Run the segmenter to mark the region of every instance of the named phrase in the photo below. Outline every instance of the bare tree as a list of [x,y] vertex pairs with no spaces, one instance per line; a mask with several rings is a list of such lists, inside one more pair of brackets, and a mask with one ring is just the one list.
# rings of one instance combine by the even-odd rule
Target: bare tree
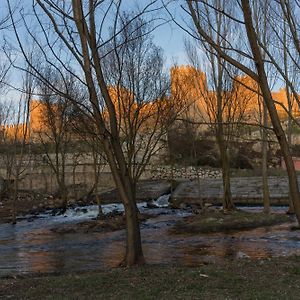
[[[226,69],[225,62],[217,52],[209,45],[209,49],[205,43],[202,43],[210,66],[210,72],[205,74],[209,75],[212,89],[205,85],[201,92],[206,102],[208,110],[208,114],[212,122],[215,124],[214,129],[220,155],[222,173],[223,183],[223,209],[228,210],[233,210],[235,207],[232,200],[230,184],[230,167],[228,153],[228,144],[225,139],[224,119],[227,117],[231,118],[230,108],[232,100],[226,92],[227,88],[225,88],[226,82]],[[213,23],[217,28],[218,35],[216,38],[216,42],[220,48],[222,41],[219,37],[223,35],[225,39],[230,31],[228,23],[222,15],[214,14],[210,15],[207,10],[204,13],[209,24]],[[211,27],[206,27],[212,37],[214,34]],[[220,9],[221,2],[216,0],[216,6]],[[210,93],[209,89],[215,92],[214,93]],[[225,116],[225,110],[227,110],[227,116]]]
[[[81,0],[74,0],[70,2],[36,0],[32,6],[34,11],[41,35],[37,36],[28,30],[29,35],[41,53],[39,62],[43,64],[49,64],[58,71],[67,70],[87,92],[88,98],[85,106],[88,110],[90,119],[94,123],[113,176],[118,191],[125,208],[127,231],[127,244],[124,262],[128,266],[144,263],[139,226],[138,213],[135,196],[136,183],[150,159],[160,148],[159,141],[164,134],[165,125],[174,117],[172,107],[166,97],[168,84],[164,81],[163,68],[163,61],[161,51],[148,41],[149,35],[154,28],[148,27],[147,16],[159,10],[158,1],[152,1],[134,14],[127,16],[121,12],[123,1],[100,1],[90,0],[84,4]],[[55,87],[40,73],[36,65],[33,66],[35,75],[57,92],[64,94]],[[16,25],[14,27],[19,47],[26,60],[27,54]],[[68,67],[71,62],[74,67],[72,72]],[[30,28],[24,15],[25,27]],[[51,26],[45,25],[49,21]],[[146,19],[141,19],[142,14]],[[106,29],[111,26],[111,30]]]
[[[260,130],[262,142],[261,141],[262,155],[262,176],[263,194],[263,198],[264,212],[269,214],[270,210],[270,195],[268,183],[268,136],[267,132],[268,122],[268,112],[266,104],[261,96],[259,85],[257,85],[258,104],[260,108],[260,113],[259,115],[260,123],[262,126]],[[257,34],[265,46],[269,45],[271,36],[269,28],[267,25],[267,18],[269,6],[268,5],[268,1],[254,3],[253,8],[253,21]]]
[[[198,61],[203,61],[202,65],[205,70],[206,77],[204,82],[199,83],[199,95],[203,102],[202,106],[214,132],[219,150],[221,164],[223,183],[223,209],[232,211],[235,207],[232,200],[230,184],[230,175],[229,146],[230,141],[237,126],[233,125],[243,121],[244,115],[249,99],[245,94],[244,100],[238,90],[239,85],[234,84],[237,73],[221,56],[212,46],[201,39],[197,41],[200,46],[199,50],[187,43],[187,50],[190,61],[195,66],[202,64]],[[205,18],[205,31],[215,40],[216,46],[220,48],[225,46],[225,42],[232,34],[232,28],[230,20],[223,15],[216,12],[221,9],[224,1],[219,0],[214,3],[216,11],[211,12],[208,7],[204,6],[202,13],[202,18]],[[233,11],[233,5],[228,3],[227,8],[228,12]],[[199,58],[198,52],[201,54]],[[236,99],[238,95],[240,99]]]
[[64,82],[59,82],[59,77],[53,70],[47,69],[45,77],[47,77],[49,82],[59,90],[63,91],[69,97],[64,97],[58,93],[53,93],[53,89],[50,89],[48,85],[42,82],[37,87],[41,100],[33,102],[32,109],[33,109],[32,114],[36,108],[41,112],[40,118],[38,121],[37,128],[33,128],[34,132],[31,132],[32,137],[37,142],[41,144],[43,152],[45,156],[45,160],[54,173],[58,188],[58,194],[62,201],[62,213],[66,212],[68,201],[68,190],[66,182],[66,160],[72,146],[72,107],[71,103],[68,99],[74,95],[76,89],[74,86],[72,79],[65,78]]
[[30,101],[33,89],[33,79],[30,73],[26,73],[23,79],[23,90],[24,92],[21,96],[17,105],[11,103],[7,108],[5,116],[7,119],[4,125],[2,138],[1,140],[3,149],[2,154],[2,158],[6,167],[6,179],[9,183],[8,190],[12,206],[11,213],[12,211],[12,223],[16,225],[17,217],[17,202],[19,190],[19,183],[22,178],[26,176],[31,159],[31,154],[28,125],[29,115],[29,109]]
[[[295,13],[299,8],[299,3],[296,1],[278,1],[272,5],[269,2],[268,25],[272,31],[272,36],[273,42],[272,47],[264,47],[269,59],[273,62],[274,67],[284,83],[286,97],[287,99],[287,108],[285,108],[287,115],[287,120],[286,133],[289,146],[292,147],[292,128],[300,125],[297,120],[297,111],[299,111],[300,105],[297,84],[298,79],[299,81],[300,61],[300,57],[299,46],[297,40],[299,41],[299,19]],[[289,213],[294,213],[293,203],[290,198]]]
[[93,168],[94,181],[88,192],[88,195],[95,194],[96,201],[99,207],[99,211],[98,218],[102,218],[103,215],[100,196],[98,192],[98,188],[100,175],[103,168],[107,163],[104,152],[102,146],[101,140],[97,134],[96,127],[94,123],[90,123],[86,115],[82,113],[82,110],[75,109],[72,119],[73,126],[74,132],[79,138],[80,143],[83,144],[83,148],[81,152],[83,155],[83,153],[91,155]]

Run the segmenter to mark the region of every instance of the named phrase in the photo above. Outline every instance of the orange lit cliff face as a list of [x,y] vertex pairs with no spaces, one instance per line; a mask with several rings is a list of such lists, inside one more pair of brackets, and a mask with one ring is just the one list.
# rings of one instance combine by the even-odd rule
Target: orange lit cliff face
[[181,103],[181,105],[186,107],[183,112],[185,118],[192,119],[199,119],[199,117],[207,118],[207,110],[203,107],[204,103],[203,99],[206,91],[207,91],[206,75],[202,72],[197,70],[191,66],[176,66],[171,69],[171,97],[176,104],[176,101]]
[[29,120],[30,128],[29,132],[30,140],[34,142],[39,142],[42,140],[49,139],[53,130],[58,131],[60,127],[59,125],[62,120],[62,117],[58,108],[57,104],[48,104],[42,101],[36,100],[32,100],[30,103],[30,116]]
[[[137,109],[137,104],[134,99],[134,96],[128,91],[124,88],[120,87],[109,87],[108,89],[110,97],[114,105],[116,113],[117,118],[119,122],[123,121],[124,122],[133,118],[134,114]],[[104,119],[108,119],[108,113],[106,108],[104,111]]]
[[47,109],[46,104],[41,101],[37,100],[32,100],[30,103],[30,133],[34,135],[36,133],[47,130],[47,126],[45,123],[45,117],[47,113]]
[[6,141],[10,141],[12,142],[16,141],[20,141],[24,139],[24,137],[26,141],[28,138],[28,127],[25,125],[27,124],[16,124],[12,125],[6,125],[2,131],[1,129],[1,134],[2,138]]
[[[239,96],[238,98],[248,98],[249,100],[247,108],[247,113],[258,113],[259,109],[259,105],[262,105],[262,99],[261,95],[258,95],[259,90],[258,85],[254,80],[247,76],[237,77],[234,86]],[[287,112],[284,110],[288,108],[288,99],[287,94],[285,89],[281,89],[278,91],[272,92],[272,97],[274,101],[280,118],[284,120],[287,116]],[[299,111],[297,107],[296,103],[293,99],[293,97],[291,94],[292,108],[294,114]]]
[[258,95],[259,89],[257,82],[247,76],[238,76],[234,79],[236,79],[233,84],[232,92],[237,99],[241,101],[243,100],[247,103],[243,103],[241,104],[246,106],[245,108],[245,112],[249,114],[254,114],[259,112],[259,99],[260,99]]
[[[188,106],[188,116],[190,117],[194,116],[199,122],[199,118],[213,120],[213,108],[216,103],[216,93],[208,90],[205,74],[190,66],[178,66],[171,68],[171,89],[172,97],[180,99],[184,98],[186,103]],[[238,76],[233,84],[231,91],[224,92],[223,97],[230,97],[231,99],[227,108],[224,109],[224,119],[228,118],[233,111],[239,116],[243,113],[246,119],[254,121],[259,119],[257,117],[261,109],[262,101],[262,97],[258,95],[259,90],[257,82],[247,76]],[[281,119],[285,119],[287,116],[285,109],[288,109],[288,102],[285,88],[280,90],[272,93],[276,108]],[[299,115],[299,110],[296,101],[293,101],[293,97],[292,98],[293,105],[293,115]]]
[[190,66],[176,66],[171,69],[171,93],[174,98],[182,99],[186,99],[187,104],[191,104],[198,100],[201,95],[201,91],[206,90],[206,77],[204,73]]
[[[169,117],[172,111],[181,111],[182,118],[186,118],[197,122],[214,121],[215,116],[216,92],[208,90],[206,75],[202,72],[190,66],[176,66],[171,69],[171,97],[167,99],[159,99],[152,103],[143,103],[137,104],[132,94],[123,88],[110,87],[109,92],[115,107],[120,126],[123,130],[135,117],[144,121],[144,132],[156,123],[159,115],[160,122]],[[261,112],[262,98],[258,96],[258,86],[256,82],[247,76],[238,76],[232,86],[232,89],[223,93],[223,97],[229,97],[232,99],[228,108],[224,108],[224,122],[234,111],[238,115],[244,114],[247,120],[257,121],[260,110]],[[38,100],[32,100],[30,104],[30,111],[29,128],[24,124],[6,126],[3,135],[12,139],[16,138],[21,139],[26,135],[26,139],[38,140],[40,133],[49,131],[49,125],[47,125],[47,108],[46,104]],[[281,104],[275,103],[280,117],[283,120],[288,116],[283,106],[288,110],[288,102],[285,88],[280,90],[272,93],[273,99]],[[291,96],[293,104],[293,112],[294,116],[299,116],[299,109],[296,102]],[[103,116],[107,120],[107,111],[103,110]],[[59,114],[54,113],[59,120]]]
[[24,139],[28,141],[38,141],[40,138],[40,134],[43,133],[49,132],[49,125],[47,121],[47,105],[41,101],[37,100],[31,100],[30,105],[29,114],[30,112],[29,121],[29,126],[25,124],[21,124],[5,126],[5,133],[7,138],[13,140],[20,140]]
[[[283,108],[289,109],[288,108],[288,97],[286,91],[287,90],[283,88],[278,91],[274,92],[272,92],[272,96],[274,100],[280,117],[281,118],[283,119],[287,117],[287,113],[285,109]],[[297,103],[293,95],[290,95],[290,98],[292,110],[294,117],[299,116],[300,111]],[[277,100],[278,103],[276,103]]]
[[5,126],[4,134],[7,139],[13,141],[18,140],[20,141],[24,139],[28,141],[36,136],[38,132],[45,131],[47,127],[45,124],[44,118],[46,110],[46,106],[41,101],[37,100],[31,100],[30,107],[29,126],[26,124],[21,124],[9,125]]
[[[173,98],[178,98],[179,101],[183,101],[186,105],[185,114],[181,117],[200,122],[215,122],[217,115],[217,94],[208,87],[206,75],[202,72],[190,66],[181,66],[171,68],[171,93]],[[231,91],[222,91],[222,102],[227,104],[223,106],[223,121],[225,122],[230,120],[233,121],[240,120],[240,116],[244,114],[245,106],[248,105],[249,99],[255,95],[241,85],[235,84]],[[246,81],[243,77],[242,81]]]
[[[138,130],[140,134],[146,134],[152,132],[154,127],[162,126],[164,122],[170,120],[170,115],[174,109],[173,108],[171,99],[165,99],[167,98],[160,99],[150,102],[139,101],[139,99],[136,99],[134,95],[125,89],[121,87],[109,87],[109,92],[110,96],[115,108],[117,120],[119,127],[120,131],[127,134],[133,134],[129,132],[133,129],[134,130]],[[108,113],[106,108],[103,112],[103,116],[105,120],[108,120]]]

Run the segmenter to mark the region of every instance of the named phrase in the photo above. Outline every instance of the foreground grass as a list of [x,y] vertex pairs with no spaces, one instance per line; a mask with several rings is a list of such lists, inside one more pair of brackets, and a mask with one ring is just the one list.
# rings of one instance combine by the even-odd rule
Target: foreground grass
[[226,261],[217,265],[205,265],[193,268],[183,267],[147,266],[139,268],[125,269],[113,269],[105,272],[76,274],[9,279],[0,279],[0,299],[7,299],[300,299],[300,257],[291,257],[289,258],[279,258],[267,260],[250,260]]

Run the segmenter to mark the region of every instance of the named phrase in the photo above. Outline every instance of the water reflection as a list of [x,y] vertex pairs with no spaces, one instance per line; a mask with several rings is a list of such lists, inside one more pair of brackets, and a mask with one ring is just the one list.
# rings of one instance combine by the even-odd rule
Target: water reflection
[[[67,217],[47,217],[38,219],[33,222],[22,221],[15,226],[4,224],[0,224],[0,275],[31,272],[35,273],[62,272],[99,269],[117,266],[125,254],[125,231],[86,233],[69,233],[63,234],[54,232],[50,229],[70,222],[77,222],[85,219],[81,216]],[[256,258],[266,258],[272,256],[282,256],[294,254],[300,255],[300,238],[297,231],[289,231],[290,224],[286,224],[232,233],[221,233],[192,235],[173,235],[169,233],[169,228],[178,220],[187,214],[186,212],[164,208],[160,209],[148,209],[146,212],[160,215],[142,224],[142,236],[144,252],[147,262],[151,264],[178,264],[192,266],[208,262],[214,262],[224,258],[236,259],[245,257]],[[95,213],[88,212],[84,218],[90,219]]]
[[44,251],[40,251],[28,252],[20,251],[18,254],[19,261],[23,264],[19,270],[20,272],[39,273],[48,273],[53,272],[64,269],[65,260],[64,257],[66,255],[60,255],[56,252]]

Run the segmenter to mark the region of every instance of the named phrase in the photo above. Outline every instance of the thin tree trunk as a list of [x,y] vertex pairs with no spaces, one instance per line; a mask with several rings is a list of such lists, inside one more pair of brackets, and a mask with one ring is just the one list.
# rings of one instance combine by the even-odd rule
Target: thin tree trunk
[[[288,106],[288,113],[289,111],[288,117],[287,134],[287,138],[290,149],[291,149],[292,143],[292,103],[289,85],[288,84],[286,80],[286,91]],[[287,52],[285,47],[283,51],[284,71],[286,78],[289,78],[288,64],[288,57]],[[294,209],[294,205],[289,194],[289,208],[287,212],[289,214],[293,214],[295,213]],[[287,47],[287,33],[286,22],[284,22],[283,39],[284,46]]]
[[[262,127],[262,173],[263,193],[263,200],[264,212],[269,214],[270,210],[270,197],[268,181],[268,168],[267,164],[268,160],[267,154],[268,150],[268,146],[266,129]],[[265,102],[263,102],[263,123],[264,127],[268,127],[268,115],[267,108]]]
[[[222,170],[223,188],[223,209],[228,211],[236,209],[232,200],[230,180],[230,167],[228,154],[224,139],[223,118],[223,104],[221,92],[220,90],[222,85],[221,82],[221,77],[220,77],[218,86],[217,97],[217,120],[216,137],[219,149],[220,154],[221,166]],[[220,63],[218,66],[220,67]],[[219,73],[220,75],[220,70]]]
[[[290,91],[288,85],[286,85],[286,90],[288,103],[288,107],[289,113],[288,117],[287,136],[288,144],[291,150],[292,144],[292,117],[291,119],[292,111],[292,104]],[[294,206],[291,198],[289,194],[289,208],[287,212],[289,214],[294,214],[295,212]]]
[[102,219],[104,215],[103,213],[100,196],[98,193],[98,183],[99,175],[97,155],[93,152],[93,159],[94,177],[94,188],[93,188],[97,205],[98,205],[98,212],[97,219]]
[[230,178],[230,167],[229,160],[227,152],[227,150],[222,143],[220,145],[219,143],[222,172],[223,184],[223,209],[226,210],[234,210],[235,206],[232,199],[231,189]]
[[198,196],[200,203],[200,208],[204,211],[205,211],[205,207],[203,198],[201,194],[201,182],[200,177],[199,170],[198,166],[196,170],[197,175],[197,179],[198,191]]
[[289,110],[288,118],[287,135],[288,144],[289,144],[291,148],[292,145],[292,117],[291,117],[293,112],[292,111],[292,106],[291,95],[288,84],[287,86],[286,84],[286,90],[288,105],[288,112]]
[[[103,73],[100,59],[96,39],[95,21],[93,11],[90,14],[90,32],[88,32],[87,27],[83,13],[82,4],[80,0],[73,0],[72,3],[74,19],[79,35],[81,43],[83,62],[83,69],[93,111],[93,117],[97,126],[98,134],[101,135],[104,149],[115,183],[125,209],[127,240],[126,253],[124,263],[129,266],[145,263],[142,249],[140,231],[138,219],[138,210],[136,204],[135,193],[135,189],[131,174],[127,166],[125,157],[122,148],[118,126],[118,120],[114,104],[110,96],[108,88]],[[110,131],[108,132],[103,118],[101,114],[98,99],[98,95],[91,69],[95,69],[97,83],[106,105],[109,120]],[[90,56],[92,54],[92,61]]]
[[66,187],[64,183],[63,182],[59,182],[59,194],[61,198],[62,202],[62,209],[61,213],[65,213],[67,209],[68,199],[68,195]]
[[18,193],[18,176],[16,176],[14,182],[13,194],[12,205],[12,224],[16,224],[16,219],[17,215],[16,208],[17,205],[16,205]]

